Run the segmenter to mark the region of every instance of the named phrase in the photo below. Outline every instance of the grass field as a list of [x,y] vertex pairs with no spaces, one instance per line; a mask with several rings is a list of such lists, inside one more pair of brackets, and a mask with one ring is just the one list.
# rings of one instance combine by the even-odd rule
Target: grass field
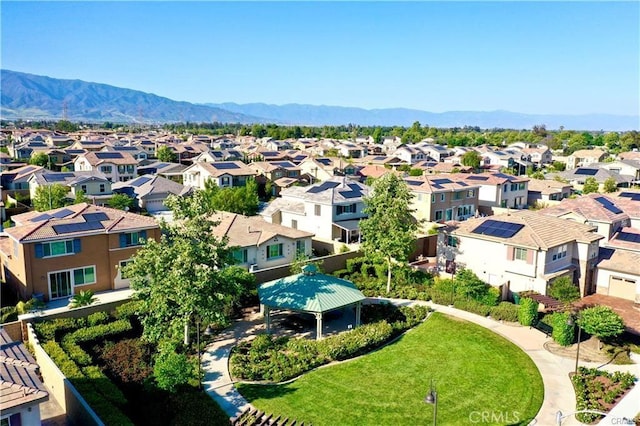
[[523,351],[502,337],[474,324],[435,313],[430,319],[387,347],[356,360],[314,371],[289,384],[265,386],[261,385],[238,384],[238,389],[253,405],[264,411],[316,425],[430,425],[433,417],[433,406],[422,401],[429,390],[430,379],[434,379],[438,395],[438,425],[489,424],[525,424],[535,416],[543,401],[543,383],[537,368]]

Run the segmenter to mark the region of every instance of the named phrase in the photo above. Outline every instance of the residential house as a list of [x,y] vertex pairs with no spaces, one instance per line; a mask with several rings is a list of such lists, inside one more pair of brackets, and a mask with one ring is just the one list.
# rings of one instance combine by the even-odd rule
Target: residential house
[[611,195],[614,203],[630,217],[630,226],[636,228],[640,228],[640,190],[626,190],[618,193],[614,198],[612,193]]
[[430,175],[425,175],[417,177],[408,177],[404,179],[413,195],[412,207],[415,211],[414,216],[419,220],[442,223],[452,221],[462,221],[474,216],[478,208],[479,185],[471,184],[453,177],[449,177]]
[[22,161],[28,161],[34,154],[48,151],[51,147],[42,140],[32,140],[25,142],[8,146],[8,150],[10,155],[17,160]]
[[287,188],[300,181],[301,175],[301,169],[289,161],[277,161],[273,162],[253,162],[248,165],[256,172],[256,181],[262,192],[271,183],[271,195],[278,196],[282,189]]
[[100,150],[106,152],[124,152],[129,154],[139,162],[149,159],[149,153],[139,147],[133,146],[105,146]]
[[123,182],[137,177],[137,172],[138,162],[131,154],[124,152],[108,152],[101,151],[97,152],[90,152],[78,156],[74,161],[74,167],[76,171],[98,171],[102,173],[112,182]]
[[0,174],[0,184],[4,195],[12,195],[17,193],[25,196],[29,194],[29,179],[33,174],[45,170],[42,166],[26,165],[9,171],[5,171]]
[[68,198],[73,199],[82,191],[85,197],[91,200],[93,204],[105,205],[112,196],[111,183],[102,173],[96,171],[74,172],[51,172],[43,170],[30,176],[28,180],[31,200],[35,198],[37,188],[42,187],[47,187],[56,184],[64,186],[69,188]]
[[341,241],[347,243],[358,242],[360,237],[359,220],[366,217],[364,211],[364,199],[369,193],[369,187],[361,183],[343,177],[330,179],[321,183],[306,187],[292,187],[281,191],[281,197],[273,200],[261,214],[267,222],[282,225],[312,233],[319,239]]
[[40,404],[49,400],[49,394],[41,379],[39,372],[39,366],[25,345],[20,341],[13,341],[4,329],[0,327],[0,425],[5,426],[41,426]]
[[165,201],[169,195],[184,196],[192,192],[193,188],[181,184],[169,179],[156,175],[149,174],[140,176],[130,181],[114,183],[112,187],[115,193],[123,193],[135,199],[138,208],[145,210],[152,214],[171,210],[165,205]]
[[182,184],[183,174],[184,170],[186,170],[188,166],[182,164],[166,162],[156,161],[143,166],[138,166],[138,173],[141,175],[152,174],[156,174],[163,177],[174,181]]
[[585,149],[581,150],[577,150],[567,157],[567,169],[575,169],[581,167],[588,166],[592,164],[601,162],[605,159],[607,155],[605,151],[598,149]]
[[367,154],[367,147],[363,145],[347,141],[344,141],[336,147],[340,155],[345,158],[352,158],[356,159],[365,157]]
[[630,186],[634,180],[634,176],[620,174],[620,173],[596,166],[595,164],[588,167],[581,167],[574,169],[566,170],[562,172],[556,172],[545,175],[547,177],[553,177],[554,179],[557,177],[570,183],[576,191],[582,191],[585,183],[588,178],[594,178],[598,184],[598,191],[604,191],[604,183],[611,178],[616,182],[617,187],[622,188],[626,188]]
[[428,155],[424,153],[421,149],[412,146],[406,145],[402,145],[392,152],[391,156],[392,155],[402,160],[404,163],[412,165],[423,160],[427,160]]
[[311,182],[323,181],[332,178],[334,175],[332,164],[332,160],[328,158],[317,159],[312,157],[308,157],[297,166],[300,168],[301,174],[309,177]]
[[562,276],[569,276],[579,287],[581,296],[595,292],[595,283],[594,274],[599,252],[599,241],[604,238],[596,232],[596,227],[589,224],[579,223],[545,215],[541,213],[527,210],[521,210],[496,216],[470,219],[440,234],[438,258],[440,269],[452,264],[459,268],[466,268],[472,271],[482,280],[494,286],[505,285],[513,292],[532,291],[545,295],[549,285],[553,280]]
[[528,168],[533,168],[533,163],[528,160],[528,156],[518,151],[512,150],[509,152],[506,150],[497,150],[495,151],[489,151],[480,154],[482,158],[481,166],[484,168],[498,170],[504,168],[512,169],[516,175],[522,175],[526,174]]
[[156,221],[152,218],[109,208],[82,203],[45,212],[31,212],[13,216],[16,226],[5,229],[5,236],[0,238],[0,256],[2,260],[2,279],[16,290],[21,298],[26,300],[37,294],[42,294],[45,300],[67,298],[82,290],[103,291],[129,287],[129,280],[121,274],[120,268],[130,260],[146,239],[160,240],[160,230]]
[[635,150],[637,151],[632,151],[622,152],[618,154],[617,158],[620,160],[629,160],[640,161],[640,151]]
[[453,155],[453,152],[445,146],[434,144],[420,144],[421,150],[428,155],[428,157],[438,162],[442,162],[447,158]]
[[247,217],[233,213],[219,212],[214,215],[215,220],[220,222],[212,231],[219,238],[228,237],[228,247],[234,248],[233,255],[238,265],[245,267],[251,271],[285,265],[291,263],[300,256],[311,257],[312,253],[312,233],[297,229],[267,222],[260,216]]
[[628,300],[640,305],[640,252],[640,228],[623,227],[610,239],[608,248],[601,248],[600,259],[597,266],[596,293]]
[[99,139],[97,140],[80,140],[75,142],[69,146],[69,149],[81,149],[90,152],[96,152],[102,150],[106,146],[112,145],[103,139]]
[[256,172],[247,165],[239,161],[230,161],[228,162],[216,162],[212,163],[200,162],[195,163],[187,168],[183,172],[183,183],[184,185],[200,189],[204,189],[206,180],[212,180],[218,187],[230,187],[245,186],[247,179],[256,177]]
[[237,161],[243,158],[243,154],[236,150],[211,150],[213,151],[204,152],[193,158],[193,162],[208,162],[231,161]]
[[529,177],[523,176],[514,176],[497,172],[492,173],[472,174],[458,174],[455,178],[463,180],[469,184],[479,185],[480,187],[478,200],[479,206],[488,208],[486,212],[495,207],[521,209],[527,206]]
[[592,167],[604,168],[611,172],[611,173],[623,175],[626,177],[631,177],[632,179],[631,184],[640,184],[640,160],[619,160],[610,162],[596,163]]
[[391,167],[400,166],[405,164],[402,160],[398,158],[393,156],[381,155],[368,155],[360,159],[354,160],[354,163],[365,165],[381,165]]
[[541,168],[548,164],[553,164],[553,156],[551,151],[547,146],[542,145],[535,147],[526,147],[521,150],[537,168]]
[[530,179],[528,183],[528,189],[527,204],[530,206],[547,204],[548,203],[555,203],[571,196],[573,192],[573,189],[571,185],[560,181],[550,180]]

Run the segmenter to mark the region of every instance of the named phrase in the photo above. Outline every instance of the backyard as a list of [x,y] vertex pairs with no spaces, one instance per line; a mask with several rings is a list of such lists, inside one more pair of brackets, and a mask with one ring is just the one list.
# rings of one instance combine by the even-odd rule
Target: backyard
[[436,313],[425,322],[396,341],[380,350],[350,362],[316,370],[291,383],[279,385],[237,384],[238,389],[248,401],[261,410],[316,425],[350,424],[367,425],[389,424],[400,425],[426,424],[432,420],[433,406],[423,402],[430,386],[430,379],[434,380],[438,398],[438,424],[469,424],[485,413],[489,413],[496,423],[525,424],[535,416],[543,401],[543,385],[541,377],[534,364],[523,351],[503,338],[479,326]]

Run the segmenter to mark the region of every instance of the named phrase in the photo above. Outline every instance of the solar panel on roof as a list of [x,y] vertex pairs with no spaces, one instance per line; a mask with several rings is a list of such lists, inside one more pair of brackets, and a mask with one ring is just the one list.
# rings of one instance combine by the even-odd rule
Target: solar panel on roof
[[465,179],[470,180],[486,181],[490,178],[486,176],[479,176],[471,175],[473,176],[469,176]]
[[65,234],[86,231],[93,230],[104,229],[103,225],[98,221],[92,221],[88,222],[84,222],[67,224],[55,225],[51,226],[57,234]]
[[313,187],[306,191],[308,193],[319,193],[329,189],[335,188],[335,187],[339,186],[339,183],[335,182],[324,182],[318,186]]
[[629,198],[634,201],[640,201],[640,192],[621,192],[619,195],[619,197]]
[[521,230],[524,226],[523,224],[519,224],[515,223],[498,221],[494,220],[487,220],[473,230],[472,233],[497,237],[504,238],[511,238]]
[[131,186],[138,187],[146,183],[151,180],[152,180],[152,178],[144,176],[143,176],[136,179],[131,182],[130,183]]
[[618,240],[630,242],[635,243],[640,243],[640,234],[631,233],[627,232],[619,232],[619,233],[616,238]]
[[109,220],[109,218],[106,214],[102,212],[97,212],[99,213],[90,213],[82,214],[82,216],[87,222],[98,221],[98,222],[102,221]]
[[58,218],[63,218],[71,215],[75,212],[73,211],[68,209],[65,209],[61,210],[50,215],[53,217]]
[[598,170],[596,169],[579,168],[575,170],[574,174],[577,175],[583,175],[592,176],[596,175]]
[[326,166],[329,166],[331,163],[332,162],[331,159],[325,158],[319,158],[321,159],[316,159],[316,161]]
[[238,169],[240,168],[237,164],[233,163],[211,163],[211,166],[219,170],[223,170]]
[[359,191],[339,191],[339,194],[345,198],[349,199],[353,198],[357,198],[362,196],[362,193]]
[[102,159],[119,159],[123,158],[122,154],[118,152],[96,152],[95,154],[97,158]]
[[432,183],[436,185],[440,185],[444,184],[453,183],[450,179],[444,178],[442,179],[436,179],[432,180]]
[[407,180],[405,181],[408,185],[413,186],[418,186],[422,185],[423,182],[411,180]]
[[285,168],[294,167],[296,166],[287,161],[283,161],[285,162],[273,162],[270,164],[276,165],[274,166]]
[[43,221],[47,220],[51,218],[52,217],[47,214],[44,214],[40,215],[31,219],[32,222],[36,222]]
[[624,212],[616,206],[612,202],[607,199],[603,197],[596,197],[595,200],[596,201],[601,204],[604,208],[615,214],[620,214]]
[[459,183],[458,181],[458,185],[465,187],[469,185],[464,182],[460,181]]

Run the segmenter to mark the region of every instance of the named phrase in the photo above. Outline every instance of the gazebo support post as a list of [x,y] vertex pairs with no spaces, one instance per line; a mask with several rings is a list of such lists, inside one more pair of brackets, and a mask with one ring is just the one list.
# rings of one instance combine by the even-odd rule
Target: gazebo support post
[[357,302],[356,305],[356,314],[355,325],[356,327],[360,326],[361,320],[361,302]]
[[317,324],[317,334],[316,338],[317,340],[321,340],[322,339],[323,319],[323,315],[320,311],[320,313],[315,313],[316,320]]
[[270,327],[271,323],[270,312],[270,307],[265,305],[262,306],[264,306],[263,311],[264,309],[264,315],[265,319],[266,329],[267,334],[270,334]]

